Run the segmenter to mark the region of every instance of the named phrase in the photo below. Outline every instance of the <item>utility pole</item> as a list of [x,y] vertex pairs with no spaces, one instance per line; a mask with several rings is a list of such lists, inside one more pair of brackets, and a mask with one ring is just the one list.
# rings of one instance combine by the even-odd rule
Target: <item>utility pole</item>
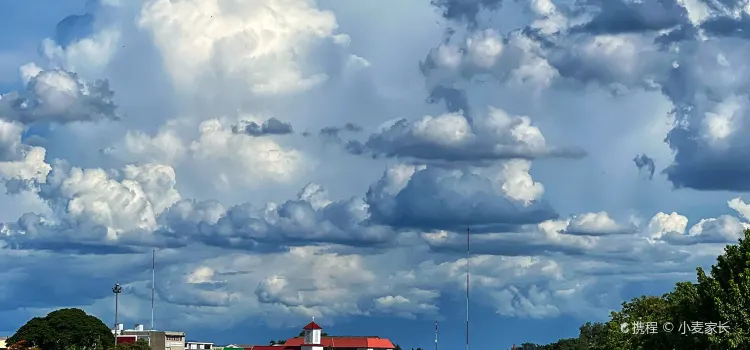
[[438,321],[436,321],[435,324],[435,350],[438,350]]
[[154,310],[155,288],[155,249],[153,250],[152,261],[152,275],[151,296],[151,330],[154,330]]
[[471,228],[467,227],[467,260],[466,265],[467,263],[466,282],[466,350],[469,350],[469,304],[470,306],[469,300],[470,270],[470,260],[471,256],[470,247],[470,229]]

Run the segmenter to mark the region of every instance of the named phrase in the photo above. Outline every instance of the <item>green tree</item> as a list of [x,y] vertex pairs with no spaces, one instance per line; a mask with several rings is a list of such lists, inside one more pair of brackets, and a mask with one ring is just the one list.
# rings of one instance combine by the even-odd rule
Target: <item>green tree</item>
[[609,334],[609,330],[606,324],[598,322],[594,323],[588,322],[579,328],[579,339],[582,346],[589,350],[605,350],[607,349],[606,345]]
[[700,301],[699,315],[704,318],[695,321],[712,322],[727,322],[730,331],[708,335],[709,350],[745,349],[750,342],[750,230],[745,230],[744,235],[737,245],[731,245],[726,247],[723,254],[717,258],[717,263],[711,267],[710,275],[706,274],[701,268],[697,268],[698,276],[698,297]]
[[26,346],[39,348],[42,349],[48,349],[53,348],[56,340],[54,330],[49,325],[46,319],[41,317],[34,317],[18,329],[15,334],[6,340],[6,345],[9,347],[22,342],[26,344]]
[[[548,345],[523,344],[520,349],[525,350],[560,350],[564,349],[597,350],[679,350],[686,349],[729,350],[748,349],[750,344],[750,230],[744,230],[744,238],[739,240],[738,244],[728,245],[711,268],[710,274],[706,274],[701,267],[697,268],[697,283],[685,282],[677,283],[672,291],[660,297],[644,296],[623,303],[621,310],[612,312],[609,321],[603,324],[597,323],[588,323],[582,326],[578,338],[564,339]],[[705,328],[692,332],[684,326],[693,326],[693,322],[724,324],[730,326],[727,331],[706,334]],[[659,326],[652,334],[634,334],[634,330],[644,330],[650,322]],[[662,328],[668,322],[674,326],[672,332],[667,332]]]
[[395,344],[395,346],[394,350],[402,350],[400,346],[401,345]]
[[610,348],[640,350],[673,350],[672,341],[676,334],[664,332],[660,327],[666,322],[674,322],[671,312],[671,306],[665,297],[643,296],[623,303],[621,311],[612,312],[610,319],[607,326],[609,332],[607,347]]
[[705,310],[702,306],[699,297],[697,284],[689,282],[681,282],[676,284],[675,288],[672,292],[665,294],[665,299],[668,301],[671,308],[670,313],[671,321],[675,329],[672,331],[674,336],[670,340],[675,349],[709,349],[708,341],[708,337],[702,334],[681,335],[682,331],[687,331],[682,327],[683,322],[687,323],[704,319]]
[[7,339],[6,343],[9,347],[23,340],[28,344],[41,350],[66,350],[71,348],[96,350],[97,348],[110,349],[114,348],[114,337],[110,330],[102,321],[95,317],[87,314],[82,309],[69,308],[56,310],[43,317],[35,317],[19,328],[17,332]]

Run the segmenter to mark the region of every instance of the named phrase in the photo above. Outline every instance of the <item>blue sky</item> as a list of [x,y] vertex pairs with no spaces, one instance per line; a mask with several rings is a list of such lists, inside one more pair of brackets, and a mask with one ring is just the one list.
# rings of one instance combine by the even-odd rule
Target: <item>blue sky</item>
[[464,343],[465,227],[473,227],[471,343],[481,348],[531,341],[540,343],[576,335],[579,324],[605,319],[624,300],[640,295],[665,293],[677,281],[694,279],[696,266],[706,266],[749,225],[750,207],[742,197],[750,189],[747,133],[750,102],[747,27],[750,9],[741,1],[532,0],[387,0],[260,0],[6,1],[0,10],[0,78],[0,181],[6,188],[0,199],[0,265],[11,267],[0,273],[0,333],[11,334],[28,319],[61,307],[80,307],[112,324],[115,304],[109,288],[117,281],[124,286],[119,317],[125,324],[150,323],[151,251],[157,249],[156,327],[187,331],[189,338],[225,343],[260,343],[292,336],[313,317],[332,335],[383,335],[406,347],[432,347],[435,319],[441,322],[441,346],[458,347]]

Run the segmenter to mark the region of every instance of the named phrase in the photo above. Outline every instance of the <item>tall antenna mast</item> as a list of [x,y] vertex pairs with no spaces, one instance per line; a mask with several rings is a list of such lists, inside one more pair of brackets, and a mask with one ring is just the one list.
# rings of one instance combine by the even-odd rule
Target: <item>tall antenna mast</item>
[[151,296],[151,330],[154,330],[154,311],[155,289],[155,248],[152,252],[152,275]]
[[471,255],[470,248],[470,229],[467,225],[467,262],[466,285],[466,350],[469,350],[469,299],[470,293],[469,295],[470,275],[470,259]]

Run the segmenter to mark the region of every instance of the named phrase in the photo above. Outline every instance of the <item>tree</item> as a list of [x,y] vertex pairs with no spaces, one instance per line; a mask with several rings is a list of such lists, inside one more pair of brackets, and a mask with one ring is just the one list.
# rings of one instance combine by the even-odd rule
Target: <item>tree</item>
[[737,245],[731,245],[726,247],[723,254],[717,258],[717,264],[712,266],[710,275],[706,274],[701,267],[697,268],[698,276],[697,292],[700,303],[699,316],[705,317],[699,321],[719,323],[726,322],[729,326],[729,331],[708,335],[709,349],[736,349],[745,348],[750,342],[750,230],[745,230],[744,235]]
[[401,345],[395,344],[395,346],[394,350],[402,350],[400,346]]
[[125,343],[117,344],[116,346],[116,350],[150,350],[150,346],[148,342],[144,339],[139,339],[134,343]]
[[581,345],[585,347],[589,350],[606,350],[606,344],[609,331],[606,324],[598,322],[594,323],[588,322],[579,328],[579,338]]
[[56,310],[43,317],[35,317],[19,328],[17,332],[6,340],[6,345],[11,346],[23,341],[31,347],[35,347],[41,350],[66,350],[71,348],[84,349],[112,349],[114,345],[114,337],[110,330],[102,321],[95,317],[87,314],[81,309],[70,308]]
[[[697,283],[685,282],[677,283],[672,291],[660,297],[644,296],[623,303],[621,310],[612,312],[607,323],[588,323],[582,326],[578,338],[564,339],[548,345],[538,345],[525,342],[520,349],[527,350],[561,350],[565,349],[590,350],[671,350],[680,349],[732,350],[749,349],[750,339],[750,230],[744,230],[744,237],[736,244],[727,246],[722,255],[717,258],[717,263],[711,267],[710,274],[706,274],[701,267],[697,268]],[[728,325],[730,329],[717,332],[718,327],[710,334],[706,334],[705,328],[694,332],[687,328],[694,326],[693,322],[708,322]],[[633,324],[643,327],[650,322],[656,322],[657,327],[662,327],[669,322],[674,327],[671,332],[659,328],[651,334],[634,334]]]
[[27,342],[25,340],[21,340],[9,346],[8,347],[9,350],[21,350],[38,349]]
[[49,349],[53,347],[56,340],[53,329],[49,325],[45,318],[35,317],[19,328],[15,334],[6,340],[6,345],[12,347],[18,343],[22,343],[29,347],[34,347],[42,349]]

